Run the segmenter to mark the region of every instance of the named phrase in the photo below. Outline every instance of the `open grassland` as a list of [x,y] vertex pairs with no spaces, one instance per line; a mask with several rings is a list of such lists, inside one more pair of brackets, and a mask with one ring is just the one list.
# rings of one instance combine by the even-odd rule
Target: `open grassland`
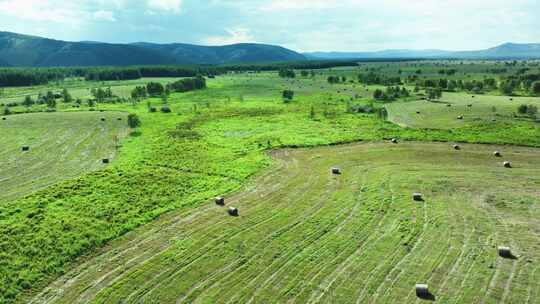
[[[423,100],[411,102],[406,102],[394,103],[386,105],[388,112],[388,119],[397,124],[406,127],[441,129],[448,129],[481,124],[487,124],[498,121],[507,123],[522,124],[527,124],[532,126],[540,124],[540,122],[533,122],[530,118],[517,116],[517,109],[521,104],[540,106],[540,98],[534,97],[516,97],[485,95],[474,95],[462,93],[445,93],[442,99],[435,102]],[[461,115],[464,119],[458,119]]]
[[[540,257],[540,211],[538,207],[540,192],[540,150],[534,149],[480,145],[465,145],[457,152],[449,144],[410,143],[395,145],[386,142],[301,150],[287,150],[272,152],[277,164],[237,194],[226,198],[227,205],[239,208],[240,217],[230,217],[224,208],[210,202],[186,212],[169,214],[143,229],[139,229],[112,243],[98,254],[59,279],[34,299],[32,303],[137,303],[146,302],[173,303],[177,302],[198,303],[320,303],[415,303],[414,283],[427,283],[439,303],[537,303],[540,290],[538,264]],[[514,260],[498,258],[496,247],[502,245],[510,246],[518,258]],[[514,169],[502,167],[502,158],[493,157],[494,150],[502,151],[504,159],[513,160]],[[412,201],[412,192],[423,192],[425,202]],[[330,168],[336,166],[342,169],[343,175],[331,175]]]
[[[116,153],[116,146],[127,131],[126,114],[117,112],[80,112],[78,113],[37,113],[9,116],[4,120],[0,120],[0,130],[2,145],[0,153],[0,202],[20,197],[58,182],[76,177],[86,172],[103,168],[102,159],[112,159]],[[28,146],[29,151],[22,151],[23,146]]]
[[[534,198],[534,190],[528,188],[536,183],[535,150],[510,146],[499,147],[506,154],[512,155],[516,169],[502,170],[502,160],[490,158],[493,147],[473,146],[460,152],[478,154],[482,161],[475,173],[464,164],[477,168],[466,159],[457,163],[461,154],[449,153],[450,143],[431,145],[417,143],[402,146],[368,145],[353,146],[371,160],[364,163],[345,148],[277,155],[278,171],[267,171],[270,181],[258,180],[253,186],[264,199],[241,200],[249,191],[237,195],[241,216],[235,220],[223,217],[223,210],[200,208],[213,196],[235,192],[273,162],[267,150],[348,143],[360,141],[378,142],[396,137],[401,141],[465,142],[540,147],[540,124],[514,119],[466,124],[455,129],[404,128],[378,118],[375,114],[348,113],[348,106],[371,104],[370,97],[377,86],[365,87],[358,84],[331,85],[325,79],[337,71],[323,71],[314,78],[281,79],[274,73],[227,75],[208,80],[208,90],[171,95],[166,106],[172,113],[160,113],[159,108],[166,105],[159,97],[136,104],[99,104],[97,108],[113,112],[124,111],[139,114],[143,125],[124,140],[118,156],[110,167],[62,182],[23,198],[10,200],[0,205],[0,302],[29,301],[52,280],[81,264],[102,274],[103,284],[91,273],[87,282],[78,281],[73,290],[64,284],[57,300],[85,299],[114,303],[128,294],[125,289],[132,278],[141,284],[130,301],[148,294],[163,299],[212,299],[218,296],[214,276],[222,287],[223,299],[250,299],[272,302],[269,285],[279,286],[275,300],[291,298],[330,302],[331,290],[339,302],[373,297],[379,301],[411,296],[410,280],[428,280],[434,284],[438,296],[445,297],[457,293],[456,271],[448,270],[450,281],[442,285],[407,263],[419,261],[405,258],[401,264],[392,259],[361,256],[369,242],[379,238],[377,221],[380,209],[390,214],[381,225],[390,230],[388,242],[364,254],[389,254],[398,261],[404,258],[399,248],[426,258],[428,264],[451,263],[455,256],[437,258],[444,246],[440,244],[431,256],[421,237],[429,229],[432,235],[442,236],[444,231],[466,232],[472,226],[501,238],[483,236],[479,241],[493,245],[516,233],[508,223],[508,234],[503,234],[495,221],[496,207],[482,212],[483,197],[466,197],[468,179],[481,196],[479,180],[501,176],[501,183],[506,182],[508,196],[501,196],[511,213],[516,212],[515,224],[533,225],[530,231],[520,230],[528,241],[512,243],[521,255],[531,254],[530,247],[538,233],[532,217],[539,203]],[[129,236],[146,238],[139,249],[136,239],[127,250],[135,254],[125,265],[110,263],[126,270],[130,277],[121,277],[115,270],[111,275],[119,281],[107,281],[107,273],[88,256],[109,242],[161,216],[173,226],[159,221]],[[486,299],[491,302],[502,294],[497,289],[505,277],[504,267],[474,264],[461,290],[471,286],[483,292],[465,291],[459,295],[465,299]],[[252,243],[267,230],[278,242],[269,249],[277,263],[254,267],[250,258],[236,260],[238,251],[251,257],[266,245]],[[535,291],[521,291],[516,285],[528,290],[531,284],[521,277],[512,279],[502,296],[535,302]],[[195,256],[217,247],[228,251],[205,256],[192,264],[204,279],[195,283],[197,276],[191,273],[184,280],[169,271],[179,266],[179,271],[194,270],[184,267]],[[219,268],[232,261],[227,275],[236,276],[236,269],[243,269],[231,284],[241,284],[247,277],[257,276],[255,282],[263,287],[257,292],[252,285],[226,285]],[[412,240],[405,245],[397,243],[395,228],[400,227],[401,212],[414,223],[403,223],[413,231],[397,231]],[[455,188],[435,185],[428,174],[437,174],[442,180],[446,169],[457,175],[451,175]],[[354,268],[358,258],[367,257],[359,264],[370,270],[362,275],[350,276],[351,283],[343,282],[343,275]],[[464,221],[443,214],[451,209],[455,216],[461,208],[450,208],[451,204],[471,203],[463,212],[469,228],[462,227]],[[331,164],[342,165],[350,175],[335,179],[326,175]],[[409,201],[411,190],[429,194],[425,207]],[[123,251],[125,238],[103,252],[105,260]],[[372,271],[390,279],[400,274],[391,285],[377,278],[360,284]],[[524,195],[530,203],[530,213],[518,213],[518,199]],[[376,174],[377,165],[368,168],[369,179],[362,180],[362,166],[380,164],[387,177]],[[162,243],[155,230],[165,225],[163,239],[185,236],[179,242]],[[280,95],[285,88],[296,92],[293,102],[284,103]],[[284,279],[289,264],[282,265],[288,255],[297,277]],[[442,149],[441,156],[412,153],[421,149]],[[485,261],[497,262],[493,248],[481,252]],[[480,287],[490,273],[496,276],[492,288]],[[54,300],[55,285],[37,298]],[[464,250],[466,256],[459,259],[477,260],[480,252]],[[284,210],[284,218],[280,214],[269,228],[263,220]],[[305,279],[301,269],[316,271],[308,276],[313,283],[297,283]],[[370,190],[365,195],[370,199],[364,203],[361,188],[365,185],[381,191]],[[302,246],[304,238],[310,252],[306,255],[295,255]],[[409,281],[407,273],[400,273],[401,266],[417,271]],[[320,250],[314,239],[331,237]],[[387,199],[395,197],[407,208],[400,209]],[[230,240],[241,249],[231,251],[223,242]],[[309,153],[323,153],[322,160],[309,160]],[[346,291],[334,288],[362,286],[361,290]],[[329,273],[328,268],[345,267],[342,273]],[[331,201],[335,192],[336,205],[319,200],[316,195]],[[503,193],[496,180],[491,183],[496,193]],[[455,235],[451,249],[463,246]],[[155,249],[172,253],[163,260]],[[465,193],[452,201],[452,196],[460,193],[451,189],[464,189]],[[79,293],[81,286],[92,286],[87,293]],[[379,161],[367,146],[382,154]],[[358,71],[340,69],[339,72],[350,75]],[[250,231],[245,247],[241,236]],[[147,103],[159,110],[149,114]],[[407,281],[396,291],[389,287]],[[73,108],[60,103],[59,111]],[[520,258],[516,265],[520,270],[525,260]],[[168,286],[158,285],[153,291],[155,279]],[[415,101],[398,101],[407,106]],[[442,222],[428,222],[441,216]],[[260,261],[274,260],[264,255]],[[163,277],[153,271],[163,269]],[[524,274],[533,282],[534,274]],[[151,290],[143,290],[147,280]],[[273,208],[272,199],[281,202]],[[425,242],[445,241],[434,238]],[[519,180],[528,187],[517,186]],[[428,158],[422,168],[422,157]],[[212,242],[201,247],[201,241]],[[279,238],[282,230],[287,238]],[[261,231],[252,225],[261,224]],[[523,177],[529,169],[528,180]],[[149,275],[140,277],[135,272]]]

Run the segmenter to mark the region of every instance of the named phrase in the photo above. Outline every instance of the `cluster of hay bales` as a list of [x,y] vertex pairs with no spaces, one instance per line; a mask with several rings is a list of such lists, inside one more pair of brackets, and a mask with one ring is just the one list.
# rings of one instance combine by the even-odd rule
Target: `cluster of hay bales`
[[340,168],[334,167],[331,170],[332,174],[337,175],[341,175],[342,173]]

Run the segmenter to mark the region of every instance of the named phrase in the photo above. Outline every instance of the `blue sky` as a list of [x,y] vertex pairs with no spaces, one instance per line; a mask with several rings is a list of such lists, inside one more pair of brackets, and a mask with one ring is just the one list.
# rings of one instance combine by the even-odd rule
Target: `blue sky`
[[540,0],[412,0],[407,1],[389,0],[218,0],[4,0],[0,0],[0,30],[36,35],[65,40],[88,40],[120,43],[142,41],[165,43],[178,42],[212,45],[218,45],[242,42],[255,42],[281,45],[299,51],[369,51],[387,49],[429,49],[466,50],[486,48],[506,42],[540,42]]

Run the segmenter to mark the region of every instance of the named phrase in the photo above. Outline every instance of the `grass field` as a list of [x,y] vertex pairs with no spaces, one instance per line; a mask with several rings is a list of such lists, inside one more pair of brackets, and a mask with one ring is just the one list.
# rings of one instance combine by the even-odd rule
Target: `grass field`
[[[397,124],[406,127],[441,129],[448,129],[484,123],[489,123],[493,121],[508,122],[516,122],[517,109],[521,104],[540,106],[540,98],[534,97],[516,97],[485,95],[474,95],[462,93],[445,93],[442,99],[436,102],[432,102],[423,100],[405,103],[393,103],[386,106],[388,110],[389,115],[388,119]],[[521,117],[521,122],[528,122],[534,125],[528,117]],[[460,115],[464,119],[457,119]]]
[[[2,134],[2,147],[0,154],[0,202],[18,198],[63,180],[74,178],[86,172],[103,168],[102,159],[108,158],[113,159],[116,153],[116,146],[127,132],[126,114],[114,112],[80,112],[78,113],[39,113],[9,116],[7,120],[0,120],[0,134]],[[22,146],[27,146],[31,149],[26,152],[22,151]],[[105,117],[105,121],[100,120]]]
[[[415,302],[414,283],[428,283],[438,303],[535,303],[540,295],[538,264],[540,256],[539,235],[530,233],[540,229],[538,204],[540,177],[540,151],[534,149],[477,145],[466,145],[458,152],[447,144],[411,143],[404,144],[370,143],[327,148],[275,151],[276,167],[267,171],[237,194],[226,198],[227,205],[238,207],[241,215],[236,218],[227,215],[224,208],[209,202],[186,213],[173,213],[112,243],[98,254],[56,281],[32,302],[37,303],[137,303],[143,302],[236,303],[316,303]],[[515,261],[497,257],[496,246],[509,245],[518,257]],[[414,202],[411,196],[414,191],[423,193],[425,202]],[[502,159],[513,159],[514,169],[504,169]],[[344,174],[337,176],[329,173],[332,166],[340,166]],[[504,158],[497,158],[492,155],[493,150],[501,150]]]
[[[535,120],[512,115],[522,102],[537,104],[538,98],[510,102],[508,97],[489,95],[477,97],[471,109],[463,94],[444,94],[441,103],[429,103],[412,97],[388,103],[374,102],[371,97],[377,86],[366,87],[357,83],[327,84],[326,77],[338,73],[352,79],[359,69],[321,70],[316,78],[281,79],[276,73],[238,74],[208,79],[207,90],[171,94],[167,104],[173,113],[160,113],[159,108],[165,105],[161,98],[151,98],[139,103],[98,104],[97,108],[106,112],[90,112],[87,106],[75,109],[68,104],[60,104],[57,113],[9,115],[2,123],[27,120],[23,133],[11,133],[11,155],[28,157],[16,149],[30,138],[39,138],[41,130],[53,129],[45,163],[35,158],[25,165],[42,164],[41,173],[25,177],[24,192],[17,194],[17,183],[11,184],[6,192],[15,194],[0,205],[0,302],[88,302],[117,303],[143,300],[221,302],[369,302],[414,301],[413,283],[429,282],[436,299],[446,303],[538,303],[538,225],[538,205],[540,126]],[[125,134],[125,122],[107,119],[104,133],[98,115],[125,115],[129,112],[139,115],[143,125],[124,140],[109,167],[98,164],[104,152],[111,151],[111,134]],[[79,173],[69,176],[54,157],[68,151],[68,159],[75,159],[89,149],[96,158],[78,164]],[[235,193],[226,197],[240,208],[240,218],[230,218],[210,201],[213,196]],[[388,108],[390,123],[373,114],[346,111],[352,104]],[[495,247],[501,244],[513,247],[519,260],[497,259]],[[55,184],[36,192],[28,185],[44,176]],[[294,101],[285,104],[280,95],[285,88],[295,90]],[[411,202],[411,192],[424,192],[426,204]],[[337,177],[328,174],[334,164],[343,167],[344,175]],[[462,108],[475,116],[454,124]],[[69,152],[78,140],[91,139],[86,147]],[[85,91],[97,84],[80,82],[76,88]],[[20,170],[13,168],[2,173],[16,179]],[[503,160],[513,161],[514,169],[502,168]],[[451,149],[454,142],[464,143],[461,152]],[[360,142],[366,143],[320,148],[313,147]],[[503,151],[503,158],[495,158],[492,154],[495,149]],[[390,138],[399,138],[400,145],[387,144]],[[135,85],[131,82],[117,82],[118,87]],[[148,104],[159,109],[155,114],[148,111]],[[35,120],[38,128],[27,128]],[[49,119],[47,123],[33,118]]]

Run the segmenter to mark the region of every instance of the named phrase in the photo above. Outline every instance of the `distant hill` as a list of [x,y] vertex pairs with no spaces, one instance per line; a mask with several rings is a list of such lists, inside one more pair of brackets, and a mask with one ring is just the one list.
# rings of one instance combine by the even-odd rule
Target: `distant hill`
[[115,44],[88,41],[80,42],[70,42],[5,32],[0,32],[0,66],[27,66],[34,67],[57,66],[117,66],[140,65],[189,64],[230,64],[264,62],[275,62],[298,61],[306,60],[305,56],[290,50],[277,46],[258,44],[237,44],[225,46],[203,46],[184,44],[155,44],[149,43]]
[[540,44],[523,44],[507,43],[496,47],[484,50],[470,51],[456,51],[434,50],[387,50],[372,52],[319,52],[305,53],[304,55],[311,59],[351,59],[392,58],[446,58],[469,59],[517,59],[540,58]]

